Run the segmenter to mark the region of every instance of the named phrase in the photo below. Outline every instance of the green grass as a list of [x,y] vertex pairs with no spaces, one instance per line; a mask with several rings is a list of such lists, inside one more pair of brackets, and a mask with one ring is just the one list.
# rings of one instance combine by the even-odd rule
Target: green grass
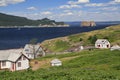
[[57,40],[59,41],[56,41],[55,45],[54,50],[58,52],[66,50],[68,47],[69,49],[69,43],[65,41]]
[[[77,53],[73,53],[58,55],[56,55],[56,57],[60,59],[64,58],[77,56],[77,57],[72,59],[63,61],[63,66],[57,67],[51,67],[43,69],[35,70],[37,71],[32,71],[31,69],[24,71],[8,72],[10,71],[0,71],[0,80],[120,80],[120,51],[112,51],[105,49],[107,50],[102,50],[94,49],[96,50],[88,51],[84,51]],[[53,54],[51,57],[45,57],[46,59],[53,58],[54,56]]]
[[89,38],[91,35],[92,37],[96,35],[97,38],[100,39],[106,38],[110,41],[111,45],[117,44],[120,45],[120,25],[115,25],[117,26],[113,26],[105,28],[106,29],[97,30],[89,32],[82,33],[68,36],[60,38],[49,40],[42,42],[42,43],[41,45],[48,50],[50,50],[52,52],[56,52],[63,51],[69,49],[69,48],[74,46],[81,45],[85,46],[94,45],[93,43],[95,43],[95,41],[91,43],[91,39],[90,41]]

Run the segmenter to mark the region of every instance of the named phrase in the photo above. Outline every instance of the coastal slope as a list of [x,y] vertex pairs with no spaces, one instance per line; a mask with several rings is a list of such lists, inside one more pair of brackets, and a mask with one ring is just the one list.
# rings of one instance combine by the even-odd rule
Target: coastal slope
[[45,49],[47,52],[58,52],[67,50],[73,47],[80,46],[80,45],[85,46],[94,46],[95,40],[98,39],[108,39],[110,41],[111,45],[115,45],[116,44],[120,45],[120,25],[115,25],[117,26],[111,26],[100,30],[96,30],[94,31],[81,33],[77,34],[64,37],[57,38],[53,39],[47,40],[41,43],[41,44]]

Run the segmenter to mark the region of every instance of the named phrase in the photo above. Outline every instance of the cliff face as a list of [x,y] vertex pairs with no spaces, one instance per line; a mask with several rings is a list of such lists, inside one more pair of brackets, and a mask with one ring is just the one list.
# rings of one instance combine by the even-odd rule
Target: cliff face
[[93,21],[82,21],[81,24],[82,27],[86,26],[87,27],[91,27],[96,26],[96,23]]

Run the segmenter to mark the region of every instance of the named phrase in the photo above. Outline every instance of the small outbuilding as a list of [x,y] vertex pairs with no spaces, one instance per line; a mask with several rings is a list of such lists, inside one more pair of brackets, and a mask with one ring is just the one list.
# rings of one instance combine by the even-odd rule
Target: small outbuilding
[[80,50],[84,50],[84,47],[82,46],[80,46]]
[[116,50],[120,50],[120,46],[119,45],[115,45],[110,48],[111,51]]
[[95,48],[110,48],[110,42],[106,39],[98,39],[95,43]]
[[62,64],[62,63],[59,59],[55,59],[50,62],[51,66],[61,66]]

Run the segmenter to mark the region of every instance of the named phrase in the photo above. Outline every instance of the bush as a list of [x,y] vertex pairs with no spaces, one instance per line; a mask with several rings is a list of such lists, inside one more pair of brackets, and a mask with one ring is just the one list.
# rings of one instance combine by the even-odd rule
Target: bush
[[95,44],[95,41],[98,39],[96,35],[92,36],[89,36],[88,40],[89,40],[91,44]]

